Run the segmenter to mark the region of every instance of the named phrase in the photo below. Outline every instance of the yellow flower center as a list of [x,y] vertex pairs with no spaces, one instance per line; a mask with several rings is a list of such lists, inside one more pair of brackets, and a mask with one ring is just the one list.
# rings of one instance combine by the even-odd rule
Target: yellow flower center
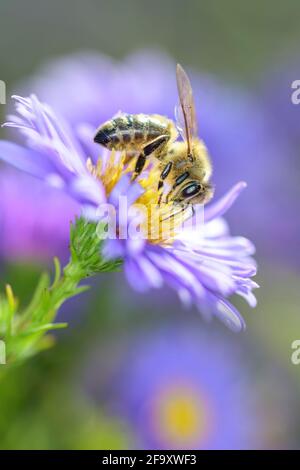
[[[135,202],[131,207],[142,214],[142,221],[140,224],[140,229],[144,234],[146,239],[152,243],[163,243],[167,245],[172,243],[177,231],[182,225],[191,215],[191,211],[178,205],[176,205],[171,201],[167,203],[159,203],[158,183],[160,174],[158,161],[154,159],[148,159],[142,174],[137,180],[144,190],[144,192]],[[125,174],[132,173],[137,159],[128,157],[125,152],[119,152],[111,151],[104,165],[101,157],[95,166],[89,158],[87,161],[87,168],[94,177],[101,181],[108,197],[120,179]]]
[[199,447],[207,438],[211,431],[211,424],[209,405],[207,400],[199,392],[188,385],[184,384],[179,385],[175,383],[175,386],[169,387],[163,391],[156,400],[154,413],[156,432],[165,444],[166,448],[188,448]]

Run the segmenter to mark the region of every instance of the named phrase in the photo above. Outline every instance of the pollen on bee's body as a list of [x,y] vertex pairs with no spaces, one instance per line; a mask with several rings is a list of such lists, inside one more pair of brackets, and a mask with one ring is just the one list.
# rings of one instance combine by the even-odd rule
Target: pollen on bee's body
[[133,138],[134,137],[132,140],[134,141],[141,142],[145,140],[145,135],[143,131],[141,130],[136,130],[135,129],[134,134]]

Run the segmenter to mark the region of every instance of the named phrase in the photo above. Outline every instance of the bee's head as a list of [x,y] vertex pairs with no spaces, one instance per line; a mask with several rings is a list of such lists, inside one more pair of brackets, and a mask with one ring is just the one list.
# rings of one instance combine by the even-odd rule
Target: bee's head
[[174,202],[178,203],[193,204],[204,204],[208,202],[212,198],[213,194],[213,188],[208,182],[189,181],[182,187],[174,199]]

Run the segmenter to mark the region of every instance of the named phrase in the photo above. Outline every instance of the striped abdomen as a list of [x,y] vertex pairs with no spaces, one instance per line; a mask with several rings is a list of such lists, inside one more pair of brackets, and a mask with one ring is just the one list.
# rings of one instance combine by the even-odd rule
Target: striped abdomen
[[171,136],[170,123],[172,122],[167,119],[159,116],[154,116],[142,114],[130,115],[132,114],[123,114],[106,122],[99,127],[93,140],[109,149],[122,150],[140,148],[149,142],[154,141],[158,136],[167,135]]

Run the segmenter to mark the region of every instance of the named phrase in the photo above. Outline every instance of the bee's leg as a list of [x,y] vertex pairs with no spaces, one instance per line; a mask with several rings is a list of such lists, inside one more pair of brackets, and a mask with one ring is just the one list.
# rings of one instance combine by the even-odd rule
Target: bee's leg
[[170,199],[170,197],[173,193],[176,187],[175,184],[171,189],[166,196],[166,203],[168,203]]
[[170,139],[170,135],[164,135],[160,136],[156,139],[145,146],[140,154],[137,159],[134,172],[132,179],[135,180],[137,177],[142,171],[144,167],[146,162],[146,158],[156,151],[161,147],[166,144],[166,142]]
[[141,153],[138,157],[136,163],[134,172],[132,178],[132,180],[135,180],[137,177],[142,171],[145,165],[146,161],[146,157],[144,153]]
[[[172,213],[167,217],[163,219],[161,220],[164,221],[168,220],[173,219],[177,216],[184,213],[188,208],[188,205],[181,205],[179,209],[179,210],[176,211]],[[192,210],[193,212],[194,210],[194,208],[192,206]]]
[[162,187],[163,189],[163,181],[166,179],[170,172],[172,168],[173,162],[168,162],[165,166],[160,176],[160,178],[158,184],[158,191],[162,190],[159,196],[158,203],[160,205],[163,193]]
[[168,203],[170,199],[170,197],[178,186],[182,184],[189,176],[189,172],[186,171],[177,177],[174,184],[169,192],[166,197],[166,203]]
[[174,192],[176,188],[176,185],[173,185],[173,186],[166,196],[166,203],[168,204],[170,200],[170,198]]

